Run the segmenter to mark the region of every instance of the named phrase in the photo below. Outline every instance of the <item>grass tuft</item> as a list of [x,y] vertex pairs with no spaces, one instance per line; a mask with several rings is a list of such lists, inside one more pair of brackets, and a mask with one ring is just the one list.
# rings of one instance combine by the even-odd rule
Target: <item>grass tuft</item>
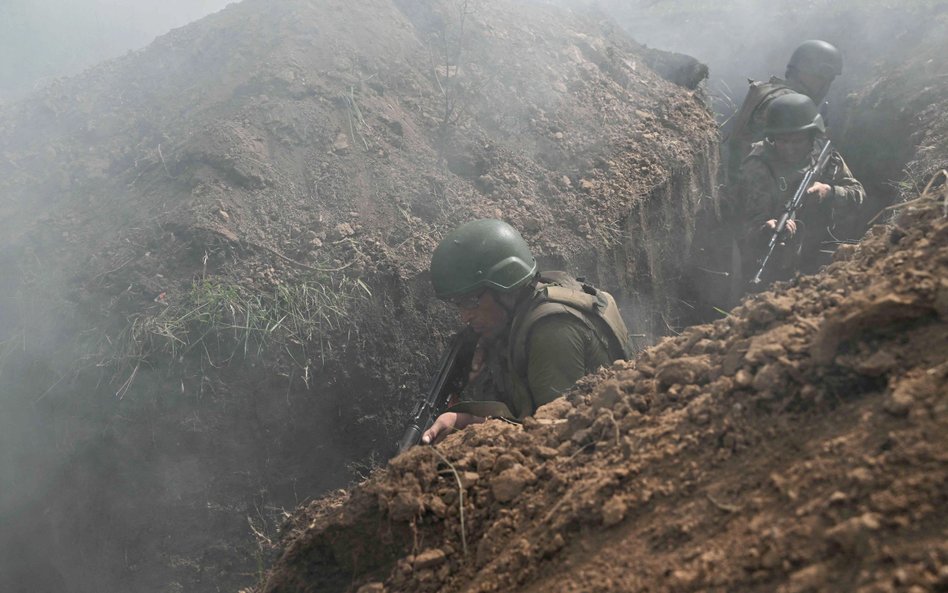
[[344,277],[336,281],[310,280],[290,285],[278,285],[270,292],[258,292],[217,279],[203,279],[194,283],[185,297],[157,312],[140,313],[132,316],[116,342],[110,359],[103,363],[122,369],[137,368],[161,358],[170,358],[172,364],[182,361],[195,351],[210,365],[218,367],[237,359],[249,359],[275,356],[287,359],[308,377],[314,367],[321,366],[338,346],[337,342],[349,322],[352,306],[370,297],[371,293],[363,281]]

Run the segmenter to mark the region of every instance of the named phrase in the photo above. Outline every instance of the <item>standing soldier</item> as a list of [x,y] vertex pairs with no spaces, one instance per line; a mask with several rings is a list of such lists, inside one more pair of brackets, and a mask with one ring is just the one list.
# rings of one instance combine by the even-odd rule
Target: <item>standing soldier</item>
[[766,82],[755,81],[750,83],[750,87],[741,107],[734,117],[731,130],[726,140],[729,183],[734,184],[740,163],[749,153],[753,142],[761,141],[769,107],[779,97],[793,93],[799,93],[808,96],[814,104],[822,107],[825,98],[835,77],[841,75],[843,63],[841,54],[835,46],[824,41],[810,40],[802,43],[793,53],[786,67],[785,80],[775,76]]
[[615,360],[628,358],[628,332],[613,298],[607,293],[561,272],[538,273],[538,265],[521,235],[510,225],[498,220],[486,219],[466,223],[445,236],[434,252],[431,264],[432,283],[437,297],[456,305],[462,321],[478,335],[464,396],[465,401],[439,416],[423,435],[422,443],[432,443],[454,430],[484,420],[485,416],[524,418],[572,387],[578,379]]
[[[739,224],[738,234],[744,261],[744,279],[748,278],[747,271],[756,264],[775,228],[785,206],[801,184],[805,171],[813,165],[825,142],[823,120],[812,100],[803,94],[785,94],[773,100],[768,109],[763,141],[754,144],[750,154],[741,165],[736,200],[730,211]],[[833,230],[839,210],[858,207],[865,197],[864,187],[853,176],[840,154],[832,151],[823,172],[805,191],[805,197],[798,214],[787,222],[785,242],[780,252],[775,252],[773,264],[766,272],[770,281],[789,277],[798,269],[806,273],[814,272],[822,262],[823,245],[834,241]]]

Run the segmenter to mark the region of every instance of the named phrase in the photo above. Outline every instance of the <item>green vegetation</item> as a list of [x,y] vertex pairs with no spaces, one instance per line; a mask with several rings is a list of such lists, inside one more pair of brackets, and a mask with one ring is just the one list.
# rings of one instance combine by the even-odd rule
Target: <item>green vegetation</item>
[[141,313],[132,317],[117,341],[109,364],[133,369],[130,377],[118,392],[120,396],[129,388],[140,365],[161,357],[169,357],[172,364],[184,361],[189,354],[196,352],[211,366],[218,367],[237,359],[258,358],[268,355],[287,359],[302,371],[306,382],[314,367],[321,366],[335,347],[334,340],[344,333],[351,307],[372,295],[365,283],[358,279],[342,277],[335,280],[326,278],[306,280],[292,285],[279,285],[268,293],[252,291],[241,286],[214,279],[206,279],[195,283],[180,303],[171,304],[157,313]]

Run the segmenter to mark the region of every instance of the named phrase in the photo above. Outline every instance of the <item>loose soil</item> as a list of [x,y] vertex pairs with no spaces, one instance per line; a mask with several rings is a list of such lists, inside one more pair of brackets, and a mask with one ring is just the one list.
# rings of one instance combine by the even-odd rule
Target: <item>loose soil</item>
[[445,231],[475,217],[500,217],[520,228],[545,266],[584,274],[619,297],[636,332],[648,338],[679,324],[677,292],[700,199],[714,194],[716,127],[696,86],[703,73],[695,60],[645,49],[604,23],[543,6],[518,2],[246,1],[162,37],[144,50],[50,85],[0,113],[0,392],[4,393],[0,453],[2,520],[10,589],[155,591],[235,589],[257,579],[282,510],[349,481],[387,453],[457,319],[431,296],[426,270],[431,251]]
[[948,213],[948,186],[943,183],[905,211],[892,227],[875,226],[861,245],[844,248],[826,271],[751,297],[722,320],[698,326],[586,379],[563,399],[546,406],[521,427],[496,420],[454,434],[437,447],[415,447],[350,491],[313,503],[291,521],[282,556],[258,591],[269,593],[313,591],[793,591],[941,591],[948,585]]
[[850,125],[866,122],[866,134],[878,134],[882,113],[901,114],[883,127],[910,174],[897,191],[909,203],[888,213],[898,216],[886,225],[873,226],[859,245],[842,245],[833,263],[817,276],[801,277],[749,298],[722,320],[694,327],[580,383],[575,390],[519,427],[494,420],[462,431],[436,447],[417,448],[397,458],[356,487],[313,502],[288,521],[280,558],[256,592],[302,591],[647,591],[914,592],[948,590],[948,295],[948,179],[938,172],[947,167],[944,63],[937,59],[945,40],[924,35],[913,60],[882,63],[872,84],[854,97]]
[[[0,588],[40,591],[217,591],[259,582],[260,591],[555,590],[941,590],[946,585],[945,332],[946,317],[944,184],[890,226],[875,228],[859,248],[845,247],[828,271],[752,298],[723,320],[702,325],[582,382],[577,390],[522,427],[491,422],[454,436],[438,448],[413,449],[353,489],[310,503],[290,519],[281,558],[266,575],[276,515],[367,470],[388,449],[455,320],[431,295],[425,270],[431,250],[446,230],[477,216],[498,216],[520,227],[545,266],[583,273],[618,296],[634,332],[649,337],[683,328],[679,290],[700,204],[715,196],[716,130],[698,83],[705,72],[696,61],[640,47],[606,23],[521,2],[323,2],[246,0],[128,56],[53,85],[0,112],[0,388],[2,395]],[[894,104],[901,67],[907,85],[925,85],[915,106],[921,115],[900,128],[920,176],[944,166],[943,62],[930,56],[886,70],[864,100]]]

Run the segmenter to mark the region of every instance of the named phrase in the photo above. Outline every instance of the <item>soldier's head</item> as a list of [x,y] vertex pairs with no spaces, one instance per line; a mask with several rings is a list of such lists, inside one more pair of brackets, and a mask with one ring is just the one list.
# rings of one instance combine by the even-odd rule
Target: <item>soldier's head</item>
[[789,163],[801,162],[810,154],[816,136],[826,132],[822,117],[811,99],[805,95],[793,93],[780,96],[771,102],[766,113],[765,137],[772,143],[779,159]]
[[436,296],[457,306],[462,320],[481,336],[498,334],[510,320],[514,305],[522,289],[533,285],[536,281],[538,266],[526,243],[518,231],[502,220],[484,219],[466,223],[447,234],[435,249],[431,264],[431,277]]
[[819,40],[810,40],[802,43],[793,53],[787,65],[786,78],[799,83],[807,89],[807,95],[816,103],[821,103],[828,92],[831,84],[836,77],[842,74],[843,61],[840,51],[830,43]]

